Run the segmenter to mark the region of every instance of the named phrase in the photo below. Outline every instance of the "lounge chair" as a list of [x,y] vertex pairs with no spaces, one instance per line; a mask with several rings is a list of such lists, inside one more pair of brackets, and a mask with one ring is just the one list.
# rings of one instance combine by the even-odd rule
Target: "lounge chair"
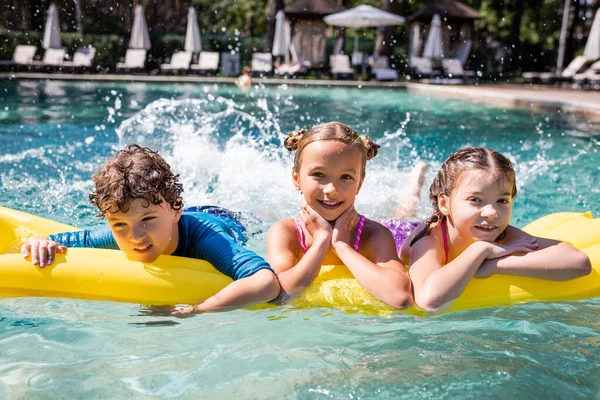
[[222,52],[220,56],[221,60],[221,71],[224,76],[236,76],[240,75],[241,69],[240,53]]
[[42,60],[38,61],[34,60],[29,64],[30,68],[48,71],[60,69],[63,65],[66,53],[66,49],[62,48],[50,48],[46,49]]
[[123,62],[117,63],[116,68],[117,72],[129,72],[140,71],[144,70],[146,61],[147,50],[143,49],[134,49],[128,48]]
[[433,68],[432,60],[430,58],[420,57],[410,57],[410,67],[416,77],[420,79],[429,78],[439,77],[441,73]]
[[84,48],[77,48],[73,55],[72,61],[64,61],[62,65],[62,70],[69,72],[81,72],[92,67],[94,62],[95,54],[95,48],[91,47]]
[[340,54],[335,54],[330,56],[330,64],[331,72],[334,78],[335,79],[339,79],[348,78],[353,79],[355,75],[354,71],[351,67],[349,57],[348,55]]
[[200,52],[197,64],[193,64],[190,66],[190,70],[195,73],[206,74],[217,74],[219,67],[219,61],[220,57],[218,52]]
[[389,60],[387,56],[381,56],[379,57],[371,57],[369,60],[369,64],[371,67],[371,73],[377,81],[392,81],[397,79],[398,77],[397,71],[391,68],[390,69]]
[[23,66],[26,66],[33,62],[37,49],[36,45],[17,45],[13,53],[12,60],[4,60],[0,61],[0,69],[8,69],[13,70]]
[[251,69],[253,74],[261,76],[265,75],[273,71],[273,62],[271,53],[252,53]]
[[584,56],[576,56],[571,62],[560,74],[553,72],[544,73],[536,72],[527,72],[523,73],[523,77],[527,83],[551,83],[571,80],[576,74],[581,72],[595,60],[590,60]]
[[573,81],[577,86],[596,85],[600,82],[600,61],[597,61],[594,63],[582,73],[574,74]]
[[160,68],[162,73],[179,73],[187,71],[190,67],[192,60],[193,53],[189,52],[181,51],[177,51],[173,53],[173,54],[169,63],[161,64]]
[[275,67],[274,72],[278,75],[292,76],[306,73],[311,64],[307,61],[305,61],[300,57],[298,55],[296,51],[295,47],[292,42],[289,48],[292,60],[289,64],[285,63]]
[[473,77],[475,75],[473,71],[464,71],[462,62],[458,59],[442,59],[442,66],[446,77],[451,79],[455,79],[463,81]]

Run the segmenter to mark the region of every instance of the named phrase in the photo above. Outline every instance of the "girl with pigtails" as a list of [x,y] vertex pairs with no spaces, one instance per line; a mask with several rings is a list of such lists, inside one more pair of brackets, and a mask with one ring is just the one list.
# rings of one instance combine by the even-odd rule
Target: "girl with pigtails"
[[364,288],[374,297],[397,309],[408,307],[413,303],[411,283],[405,268],[399,259],[392,233],[383,225],[359,215],[354,206],[355,198],[362,186],[365,176],[366,161],[376,155],[379,147],[368,136],[360,135],[348,126],[338,122],[331,122],[307,129],[303,129],[289,133],[284,144],[289,151],[295,151],[292,179],[295,187],[302,195],[299,214],[292,218],[280,220],[271,227],[267,236],[267,260],[278,275],[283,297],[295,297],[310,285],[319,274],[322,265],[333,265],[344,264]]
[[429,198],[434,212],[427,221],[419,225],[406,237],[407,220],[398,220],[394,226],[387,225],[393,231],[397,242],[401,242],[400,256],[405,265],[410,265],[410,275],[413,285],[416,304],[430,313],[441,311],[460,295],[473,277],[482,278],[495,274],[518,275],[557,281],[574,279],[589,274],[592,268],[588,256],[566,243],[532,236],[509,224],[512,212],[512,205],[517,193],[515,172],[510,160],[497,152],[486,148],[467,147],[454,152],[442,165],[431,186]]

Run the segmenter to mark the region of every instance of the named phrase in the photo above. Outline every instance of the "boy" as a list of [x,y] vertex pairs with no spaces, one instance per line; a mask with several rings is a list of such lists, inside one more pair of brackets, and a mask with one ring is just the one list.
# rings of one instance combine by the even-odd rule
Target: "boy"
[[34,237],[22,246],[21,253],[25,257],[32,253],[32,262],[42,268],[53,263],[56,252],[65,253],[68,247],[81,247],[121,249],[131,261],[151,263],[161,255],[172,255],[206,260],[221,272],[235,280],[215,295],[200,304],[187,307],[177,307],[172,314],[179,315],[232,309],[272,300],[278,296],[280,289],[276,275],[265,260],[249,250],[243,248],[232,238],[231,229],[223,219],[205,213],[183,211],[183,202],[180,195],[183,190],[182,184],[177,182],[179,175],[174,174],[164,159],[155,151],[136,145],[128,145],[100,168],[99,174],[92,177],[95,184],[95,191],[90,194],[90,202],[99,209],[101,218],[107,219],[108,227],[92,231],[88,230],[52,235],[47,238]]

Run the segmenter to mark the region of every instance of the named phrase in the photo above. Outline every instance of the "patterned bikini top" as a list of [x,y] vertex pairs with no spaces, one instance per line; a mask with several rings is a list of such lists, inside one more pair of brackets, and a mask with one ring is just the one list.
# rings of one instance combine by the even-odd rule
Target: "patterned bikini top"
[[[307,251],[306,239],[302,227],[302,222],[297,214],[294,218],[297,230],[297,235],[301,245],[304,255]],[[355,251],[358,251],[359,246],[365,219],[365,215],[361,215],[353,247]]]

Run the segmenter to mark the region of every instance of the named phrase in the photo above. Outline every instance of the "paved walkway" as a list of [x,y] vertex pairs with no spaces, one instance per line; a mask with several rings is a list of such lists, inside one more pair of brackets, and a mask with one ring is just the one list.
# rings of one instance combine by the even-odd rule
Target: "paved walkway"
[[[414,92],[425,92],[454,97],[467,98],[479,101],[484,101],[507,107],[563,110],[584,115],[591,120],[600,121],[600,91],[595,91],[550,87],[535,85],[502,84],[496,85],[448,85],[400,82],[354,81],[290,79],[274,78],[254,78],[253,82],[274,85],[288,84],[289,85],[334,87],[332,86],[397,88]],[[101,75],[79,75],[55,73],[51,74],[41,73],[0,73],[0,81],[4,79],[32,79],[55,80],[84,81],[117,81],[167,83],[222,83],[231,84],[235,83],[235,78],[220,77],[142,75],[117,75],[113,74]]]

